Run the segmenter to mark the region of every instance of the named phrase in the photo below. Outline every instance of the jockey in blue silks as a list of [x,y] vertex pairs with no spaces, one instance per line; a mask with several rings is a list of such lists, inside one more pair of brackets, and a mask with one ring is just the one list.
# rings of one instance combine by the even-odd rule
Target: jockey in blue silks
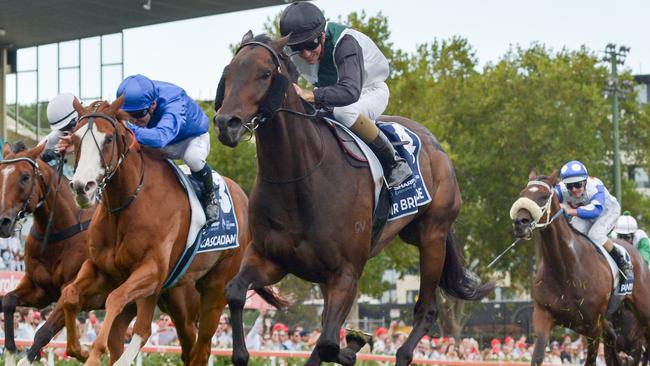
[[133,131],[138,142],[143,145],[155,148],[159,148],[166,152],[170,158],[183,160],[189,167],[193,176],[202,183],[203,187],[202,201],[208,222],[216,221],[218,214],[218,200],[213,188],[212,171],[206,160],[210,150],[209,122],[208,118],[197,103],[187,95],[183,89],[171,83],[151,80],[143,75],[132,75],[123,80],[117,90],[116,97],[125,96],[124,103],[121,109],[127,114],[131,123],[130,127]]
[[620,206],[616,198],[610,194],[602,182],[597,178],[589,176],[586,167],[579,161],[575,160],[567,163],[561,168],[561,182],[555,187],[558,197],[567,215],[571,216],[570,223],[575,229],[589,237],[595,244],[603,246],[609,253],[625,276],[631,279],[633,275],[631,264],[624,259],[624,254],[617,250],[607,235],[615,227],[621,211]]

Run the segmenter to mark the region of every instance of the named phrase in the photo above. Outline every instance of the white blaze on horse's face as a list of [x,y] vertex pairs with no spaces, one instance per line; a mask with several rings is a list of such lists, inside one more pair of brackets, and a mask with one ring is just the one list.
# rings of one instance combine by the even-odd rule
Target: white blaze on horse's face
[[[71,183],[78,202],[81,206],[92,203],[96,194],[98,182],[103,176],[105,172],[105,168],[101,156],[101,150],[104,144],[107,134],[99,131],[97,128],[97,123],[88,123],[80,128],[74,134],[80,138],[80,151],[76,151],[79,156],[76,169]],[[88,125],[92,125],[92,130],[88,131]]]
[[8,179],[11,174],[15,171],[15,167],[10,165],[10,166],[5,167],[2,171],[1,180],[2,178],[2,201],[1,208],[3,212],[6,208],[5,207],[5,202],[6,192],[8,184]]

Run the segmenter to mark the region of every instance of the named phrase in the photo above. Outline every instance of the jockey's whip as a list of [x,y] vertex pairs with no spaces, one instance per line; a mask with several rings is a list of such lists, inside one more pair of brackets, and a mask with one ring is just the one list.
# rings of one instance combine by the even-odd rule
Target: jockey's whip
[[507,248],[500,254],[490,263],[488,264],[487,268],[489,268],[491,267],[501,259],[505,254],[516,246],[520,241],[524,239],[525,238],[518,238]]

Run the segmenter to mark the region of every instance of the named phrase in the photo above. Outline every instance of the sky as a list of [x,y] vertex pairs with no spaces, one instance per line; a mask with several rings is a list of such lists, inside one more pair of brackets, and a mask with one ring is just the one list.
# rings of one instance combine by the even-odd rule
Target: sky
[[[412,52],[420,44],[458,36],[466,38],[473,47],[481,64],[498,61],[514,44],[526,47],[537,41],[557,51],[563,48],[576,49],[583,45],[595,51],[602,51],[608,43],[629,46],[631,50],[624,65],[636,74],[650,73],[650,45],[648,41],[647,18],[650,14],[650,0],[622,0],[617,2],[596,0],[456,0],[452,1],[378,0],[316,0],[315,4],[325,11],[327,17],[334,20],[355,11],[364,11],[370,16],[380,13],[387,17],[393,47]],[[140,73],[153,79],[171,82],[181,86],[195,99],[207,100],[213,98],[221,71],[231,58],[230,45],[238,42],[249,29],[256,33],[263,32],[263,25],[281,11],[284,5],[124,30],[124,76]],[[56,46],[44,46],[39,51],[39,64],[41,65],[39,99],[46,100],[56,95],[56,64],[51,61],[56,55]],[[83,51],[82,97],[92,97],[100,95],[97,62],[100,56]],[[120,67],[110,67],[104,72],[103,98],[112,99],[120,78]],[[26,72],[18,80],[19,100],[35,100],[35,76]],[[105,37],[104,46],[105,62],[119,61],[119,36]],[[66,70],[61,79],[61,89],[78,93],[78,83],[75,70]],[[19,69],[34,68],[34,50],[30,49],[19,52]],[[62,44],[62,58],[64,65],[67,57],[76,62],[76,44]],[[82,41],[82,49],[96,49],[99,41],[95,38]],[[8,87],[8,103],[16,98],[11,83]],[[156,0],[152,0],[152,7],[156,7]]]

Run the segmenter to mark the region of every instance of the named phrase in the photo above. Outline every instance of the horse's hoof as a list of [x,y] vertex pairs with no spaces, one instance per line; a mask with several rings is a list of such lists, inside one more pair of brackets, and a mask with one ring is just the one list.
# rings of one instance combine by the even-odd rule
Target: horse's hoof
[[246,352],[233,352],[232,359],[232,361],[235,366],[244,366],[248,365],[249,357],[249,353],[245,351]]
[[351,366],[355,364],[356,360],[356,352],[353,350],[349,348],[343,348],[338,354],[338,363],[344,366]]
[[13,352],[5,351],[5,366],[14,366],[16,365],[15,358],[15,353]]
[[17,366],[30,366],[31,364],[27,358],[28,357],[24,357],[18,362]]
[[364,345],[369,344],[372,351],[373,345],[373,338],[372,334],[366,333],[360,330],[356,329],[352,329],[346,328],[346,341],[349,348],[356,352],[358,352]]
[[336,343],[332,343],[325,341],[321,342],[318,342],[316,346],[319,357],[322,361],[327,362],[337,362],[337,357],[340,351],[340,346]]

